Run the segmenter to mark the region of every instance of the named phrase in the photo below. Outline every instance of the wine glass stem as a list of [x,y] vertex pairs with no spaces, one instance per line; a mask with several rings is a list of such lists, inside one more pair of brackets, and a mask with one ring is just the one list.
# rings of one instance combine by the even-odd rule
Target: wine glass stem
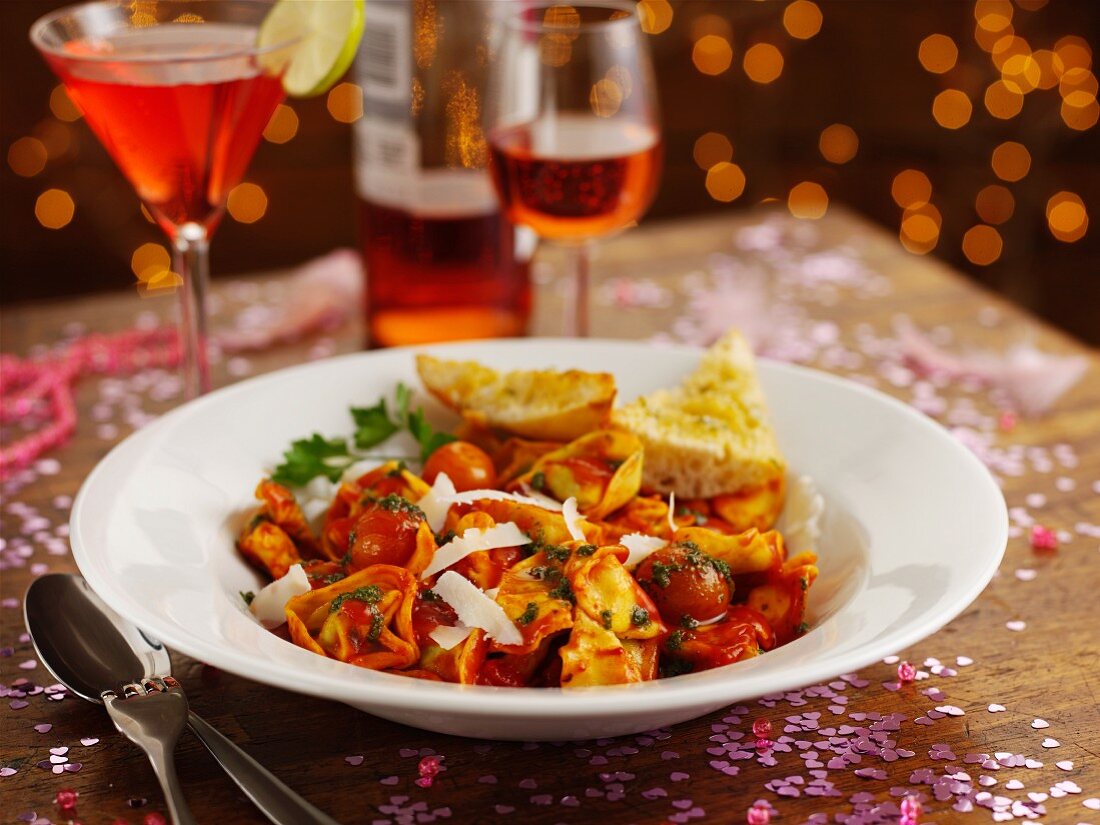
[[180,297],[180,323],[181,367],[183,372],[185,397],[191,399],[210,391],[212,387],[208,360],[206,326],[206,296],[209,267],[208,253],[209,247],[207,230],[197,223],[186,223],[178,227],[173,241],[175,249],[174,265],[184,282]]
[[588,240],[566,246],[567,266],[569,270],[565,287],[565,293],[563,327],[566,336],[585,338],[589,336],[589,281],[591,257],[591,244]]

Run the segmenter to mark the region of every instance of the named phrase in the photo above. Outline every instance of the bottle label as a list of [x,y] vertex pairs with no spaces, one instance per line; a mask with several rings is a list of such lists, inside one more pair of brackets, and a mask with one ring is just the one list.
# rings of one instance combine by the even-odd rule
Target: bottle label
[[356,193],[365,200],[424,216],[449,217],[490,214],[498,210],[489,175],[485,169],[422,168],[421,139],[412,112],[414,73],[412,39],[412,3],[372,0],[356,65],[356,74],[364,96],[364,116],[354,124]]

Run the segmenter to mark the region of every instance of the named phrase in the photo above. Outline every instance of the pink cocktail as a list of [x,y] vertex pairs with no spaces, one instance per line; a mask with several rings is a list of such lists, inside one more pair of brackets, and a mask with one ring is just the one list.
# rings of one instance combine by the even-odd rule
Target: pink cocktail
[[281,78],[294,41],[262,49],[256,47],[257,30],[272,4],[263,0],[159,0],[155,3],[95,2],[63,9],[41,19],[31,29],[31,39],[64,85],[89,124],[176,248],[174,270],[183,277],[181,332],[186,393],[191,398],[211,387],[206,354],[204,298],[208,273],[208,241],[223,212],[229,191],[241,180],[267,123],[284,94]]

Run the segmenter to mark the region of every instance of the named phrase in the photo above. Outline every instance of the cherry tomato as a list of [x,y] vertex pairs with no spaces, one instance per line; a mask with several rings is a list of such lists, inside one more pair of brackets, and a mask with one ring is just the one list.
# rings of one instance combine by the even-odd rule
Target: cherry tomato
[[417,532],[420,520],[414,513],[400,508],[391,509],[376,503],[368,506],[356,522],[351,534],[349,571],[353,572],[375,564],[404,565],[415,551]]
[[720,615],[727,608],[731,595],[730,585],[719,566],[711,557],[692,546],[672,544],[648,556],[637,568],[634,576],[643,589],[653,600],[665,621],[674,626],[679,625],[684,616],[696,621],[706,621]]
[[425,464],[422,476],[429,484],[433,483],[440,472],[444,472],[450,479],[458,492],[496,487],[497,477],[492,460],[486,452],[473,444],[463,441],[454,441],[441,446],[431,454]]
[[450,605],[438,598],[432,599],[424,599],[422,594],[413,601],[412,618],[413,631],[418,645],[423,646],[435,643],[430,640],[429,635],[437,626],[454,626],[458,623],[457,615]]

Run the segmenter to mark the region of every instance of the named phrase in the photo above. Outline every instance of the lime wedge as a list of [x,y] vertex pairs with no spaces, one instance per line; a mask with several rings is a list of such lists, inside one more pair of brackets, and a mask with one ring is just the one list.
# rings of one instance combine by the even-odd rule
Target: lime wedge
[[354,59],[364,27],[364,0],[278,0],[264,19],[257,36],[257,46],[262,49],[301,38],[292,48],[288,64],[286,51],[280,49],[261,56],[260,61],[264,67],[277,71],[286,66],[282,81],[287,94],[293,97],[310,97],[324,93],[344,74]]

